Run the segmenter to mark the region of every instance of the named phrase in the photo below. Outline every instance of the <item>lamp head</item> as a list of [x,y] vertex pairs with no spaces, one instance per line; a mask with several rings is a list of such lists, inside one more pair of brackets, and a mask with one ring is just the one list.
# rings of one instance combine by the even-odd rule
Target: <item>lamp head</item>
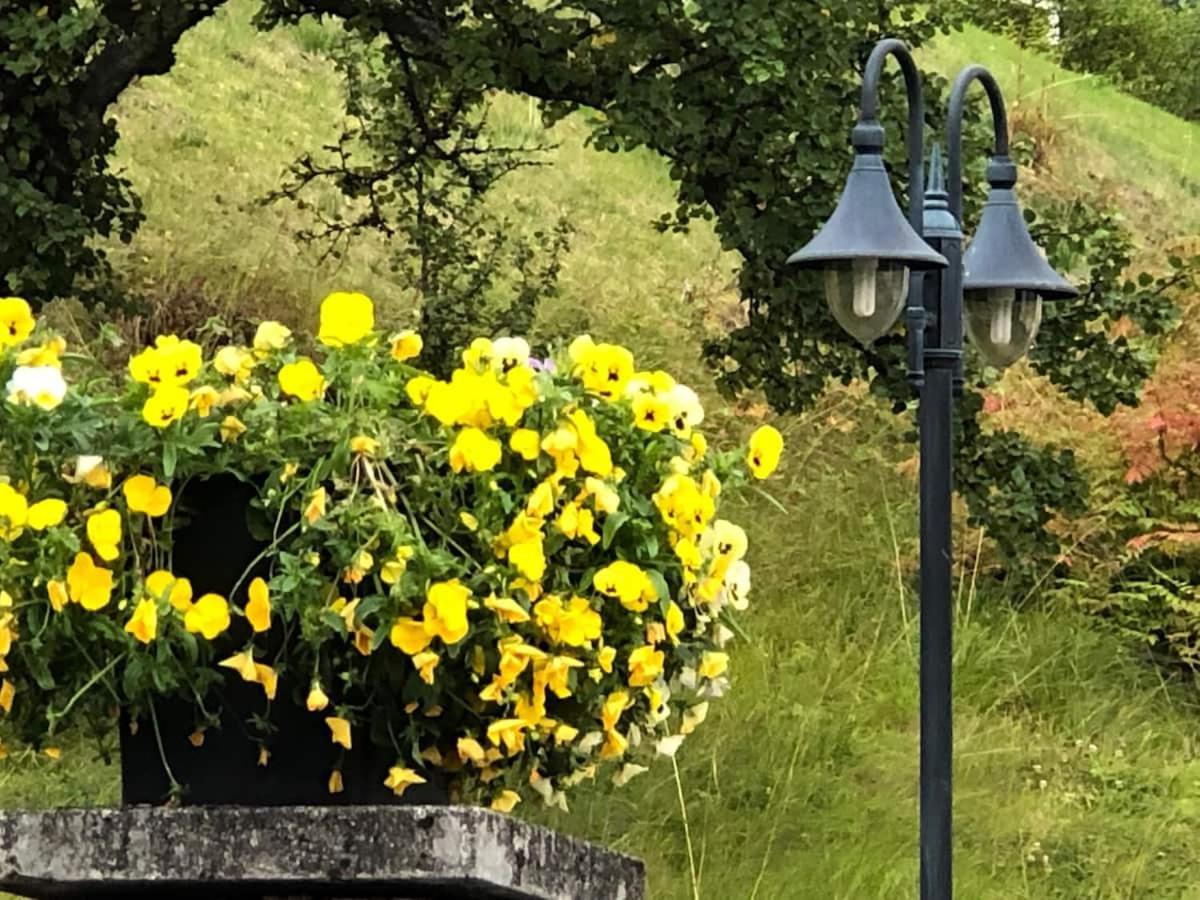
[[966,324],[968,333],[987,361],[997,367],[1007,366],[1026,353],[1032,344],[1041,321],[1042,301],[1066,299],[1079,295],[1077,289],[1051,267],[1030,235],[1015,195],[1016,167],[1007,157],[994,157],[988,166],[989,194],[975,235],[963,256],[963,282]]
[[[834,316],[846,331],[867,345],[888,331],[900,316],[907,293],[909,271],[946,267],[947,261],[914,230],[897,203],[880,152],[882,148],[882,130],[875,126],[860,126],[856,131],[856,155],[839,202],[832,215],[808,244],[790,256],[787,263],[824,270],[826,299]],[[860,144],[858,131],[879,132],[878,144]]]

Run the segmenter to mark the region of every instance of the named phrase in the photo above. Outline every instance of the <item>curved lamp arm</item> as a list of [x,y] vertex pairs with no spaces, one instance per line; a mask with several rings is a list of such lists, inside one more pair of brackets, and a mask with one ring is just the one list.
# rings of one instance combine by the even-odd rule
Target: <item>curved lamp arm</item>
[[918,235],[923,234],[923,205],[924,185],[923,168],[924,146],[924,106],[921,75],[906,43],[896,39],[885,39],[876,44],[866,62],[863,78],[859,121],[852,138],[856,150],[879,153],[884,143],[882,129],[878,122],[878,87],[884,64],[889,55],[895,57],[903,73],[905,83],[908,112],[907,136],[909,175],[909,222]]
[[966,94],[973,82],[978,81],[986,91],[992,116],[994,136],[993,165],[1006,168],[996,174],[1010,181],[1009,187],[1016,182],[1017,170],[1009,158],[1009,136],[1007,114],[1001,90],[993,75],[985,67],[973,65],[966,68],[957,76],[950,94],[948,114],[948,167],[950,211],[961,224],[963,213],[962,160],[962,132]]

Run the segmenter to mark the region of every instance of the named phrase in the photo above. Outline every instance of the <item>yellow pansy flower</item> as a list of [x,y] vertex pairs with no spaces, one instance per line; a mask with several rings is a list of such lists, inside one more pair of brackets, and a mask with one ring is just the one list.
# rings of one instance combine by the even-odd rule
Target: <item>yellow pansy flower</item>
[[7,714],[11,712],[12,707],[15,697],[15,687],[8,679],[4,679],[0,686],[0,708]]
[[239,382],[246,382],[252,373],[256,363],[255,357],[250,351],[243,347],[228,345],[219,349],[214,357],[213,364],[216,371]]
[[257,663],[255,665],[256,681],[263,687],[267,700],[274,700],[277,694],[278,678],[277,672],[270,666],[265,664]]
[[491,471],[500,461],[502,454],[502,444],[478,428],[470,427],[460,431],[450,449],[449,458],[451,468],[456,472],[466,471],[471,472]]
[[70,599],[89,611],[96,611],[106,606],[110,602],[113,585],[113,573],[107,569],[96,565],[92,557],[87,552],[79,552],[67,572],[67,586]]
[[634,397],[632,405],[635,425],[640,429],[653,433],[660,432],[669,425],[670,408],[666,400],[654,394],[648,393],[641,393]]
[[513,809],[521,800],[520,795],[511,789],[507,789],[502,791],[494,797],[490,805],[492,810],[504,813],[510,813]]
[[623,712],[629,704],[629,694],[623,690],[617,690],[609,694],[603,702],[601,710],[601,719],[604,730],[610,732],[616,729]]
[[493,345],[490,339],[483,337],[474,339],[467,349],[463,351],[462,356],[464,367],[481,371],[491,368],[493,359]]
[[310,525],[314,524],[325,515],[327,506],[327,494],[324,487],[319,487],[311,496],[308,503],[305,508],[304,515],[306,522]]
[[255,661],[250,651],[241,651],[218,663],[220,667],[228,668],[238,673],[246,682],[255,683],[259,679]]
[[657,598],[657,593],[652,582],[645,572],[635,564],[619,560],[596,572],[593,578],[593,585],[600,593],[619,600],[622,606],[634,612],[644,612],[653,600]]
[[427,650],[417,654],[412,657],[412,662],[418,671],[420,678],[427,684],[433,685],[434,681],[434,671],[440,661],[439,655],[432,651]]
[[348,750],[352,748],[352,740],[351,725],[345,718],[333,716],[335,717],[326,717],[325,721],[330,730],[332,742],[341,746]]
[[379,442],[375,439],[369,436],[360,434],[351,438],[349,446],[352,452],[360,455],[373,456],[378,452],[379,446]]
[[515,430],[510,437],[509,442],[511,449],[527,461],[535,461],[539,455],[540,451],[541,435],[533,429],[523,428]]
[[569,683],[570,670],[584,667],[583,662],[572,657],[566,656],[554,656],[544,660],[540,661],[535,670],[535,689],[543,686],[551,691],[558,699],[566,699],[572,695]]
[[189,406],[196,411],[201,418],[207,418],[214,407],[220,403],[221,395],[216,389],[209,386],[201,386],[191,391]]
[[403,362],[417,357],[423,349],[423,341],[420,335],[411,330],[405,330],[392,338],[390,351],[392,356],[396,361]]
[[423,610],[424,626],[427,632],[442,639],[447,645],[456,643],[464,638],[468,632],[467,605],[471,595],[470,589],[460,583],[456,578],[449,581],[436,583],[430,586]]
[[220,436],[223,441],[227,443],[234,443],[247,431],[247,427],[240,419],[233,415],[229,415],[222,420],[219,430]]
[[486,760],[484,748],[476,739],[469,737],[462,737],[457,740],[456,748],[460,760],[465,763],[468,762],[481,767],[486,764]]
[[0,539],[11,541],[19,537],[28,521],[28,502],[24,496],[7,483],[0,483]]
[[27,520],[28,526],[35,531],[42,531],[60,524],[64,521],[68,507],[63,500],[55,498],[49,498],[37,502],[28,507]]
[[139,602],[136,607],[132,616],[125,626],[125,631],[133,635],[135,639],[144,644],[149,644],[157,635],[157,604],[152,600],[147,599]]
[[335,292],[327,296],[320,306],[320,321],[318,336],[319,341],[328,346],[338,347],[356,343],[368,335],[374,326],[374,310],[372,301],[365,294],[353,292]]
[[609,447],[598,435],[594,422],[583,410],[577,409],[568,415],[568,419],[577,437],[577,452],[580,466],[587,472],[604,478],[612,474],[614,468]]
[[70,599],[66,585],[63,581],[55,579],[47,582],[47,590],[48,598],[52,608],[56,612],[61,612],[66,606]]
[[518,718],[494,720],[488,727],[487,732],[488,740],[496,747],[503,746],[506,753],[510,755],[521,752],[524,748],[525,742],[525,731],[528,727],[525,722]]
[[61,337],[54,337],[44,342],[39,346],[27,349],[18,354],[17,359],[18,366],[61,368],[61,355],[67,350],[67,342]]
[[710,651],[702,655],[701,662],[697,669],[697,673],[701,678],[714,679],[725,673],[728,668],[729,657],[727,653]]
[[410,656],[414,656],[425,650],[432,641],[432,635],[426,632],[424,623],[410,617],[401,617],[396,620],[391,629],[389,638],[392,644],[403,652]]
[[200,634],[208,640],[213,640],[229,628],[231,622],[227,601],[219,595],[210,593],[202,596],[185,613],[184,624],[187,631]]
[[305,402],[316,400],[323,395],[325,388],[325,381],[321,372],[311,359],[302,356],[299,360],[284,365],[279,371],[277,377],[280,388],[285,394]]
[[516,624],[529,621],[531,617],[529,612],[514,599],[506,597],[502,598],[492,594],[482,602],[485,607],[495,612],[501,620],[511,624]]
[[248,601],[245,608],[245,615],[254,632],[259,633],[269,630],[271,622],[271,606],[268,585],[261,577],[255,577],[251,582],[248,588]]
[[189,406],[190,396],[187,388],[171,385],[158,388],[145,402],[142,412],[143,420],[155,428],[164,428],[183,418]]
[[122,489],[128,509],[132,512],[143,513],[151,517],[160,517],[166,514],[172,501],[171,490],[165,485],[159,485],[152,476],[145,475],[135,475],[125,481]]
[[513,545],[508,551],[508,559],[511,565],[515,568],[527,579],[533,582],[539,582],[544,575],[547,565],[542,537],[539,533],[536,537]]
[[424,407],[431,391],[435,384],[440,383],[431,377],[422,375],[413,378],[406,383],[405,392],[411,403],[418,407]]
[[682,610],[673,600],[669,605],[665,617],[665,628],[668,637],[673,644],[677,644],[679,634],[684,630],[685,624],[684,616]]
[[610,402],[623,396],[627,385],[635,373],[634,359],[629,350],[614,344],[572,345],[573,350],[578,349],[578,356],[573,352],[572,357],[576,364],[575,372],[588,392],[595,394]]
[[629,658],[629,673],[628,684],[632,687],[645,687],[653,683],[663,672],[664,652],[656,649],[652,646],[641,646],[631,651]]
[[407,789],[413,785],[426,783],[426,779],[412,769],[400,766],[391,767],[383,785],[390,789],[398,796],[402,796]]
[[380,579],[389,586],[399,582],[407,568],[408,560],[414,555],[411,547],[402,547],[397,549],[396,553],[380,567]]
[[597,655],[597,663],[601,670],[607,674],[611,673],[616,658],[617,652],[615,647],[607,646],[600,649]]
[[778,465],[783,449],[782,435],[773,426],[765,425],[757,429],[752,435],[746,457],[748,467],[755,478],[764,479],[772,475]]
[[193,590],[189,578],[177,578],[168,570],[156,570],[146,577],[145,584],[145,590],[148,595],[156,600],[166,599],[174,609],[185,614],[192,605]]
[[33,331],[36,323],[30,305],[23,299],[14,297],[0,298],[0,348],[8,348],[21,343],[28,338]]
[[599,638],[602,632],[603,622],[599,613],[592,609],[587,600],[581,597],[573,597],[565,606],[559,597],[549,596],[535,603],[534,616],[539,626],[544,629],[552,641],[570,646],[579,647]]
[[620,496],[616,489],[612,487],[602,480],[594,477],[587,477],[585,481],[585,489],[588,495],[593,498],[596,509],[607,514],[612,514],[618,511],[620,504]]
[[253,341],[253,346],[260,356],[264,356],[270,352],[284,349],[291,340],[292,331],[280,322],[267,320],[260,323],[256,331]]
[[117,559],[122,535],[122,528],[121,517],[118,511],[113,509],[108,509],[91,515],[88,519],[86,525],[86,531],[89,540],[102,560],[109,562]]
[[317,712],[325,710],[328,706],[330,701],[328,697],[318,682],[314,682],[311,687],[306,699],[306,708],[311,712]]

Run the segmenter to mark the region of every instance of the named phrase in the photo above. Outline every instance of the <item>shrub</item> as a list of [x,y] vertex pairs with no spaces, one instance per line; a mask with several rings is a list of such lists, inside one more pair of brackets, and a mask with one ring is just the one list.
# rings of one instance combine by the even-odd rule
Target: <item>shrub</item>
[[[506,810],[532,785],[549,803],[605,761],[619,762],[618,781],[630,778],[655,752],[671,754],[728,684],[726,645],[749,588],[745,533],[718,515],[720,495],[747,476],[769,476],[783,449],[776,430],[764,426],[746,451],[711,452],[699,428],[704,414],[695,394],[663,372],[639,372],[629,350],[579,337],[565,354],[537,361],[521,339],[475,340],[448,381],[438,380],[413,367],[423,341],[410,331],[386,340],[374,330],[373,304],[362,294],[334,294],[323,303],[317,349],[277,322],[261,322],[251,346],[226,345],[206,361],[198,344],[167,334],[129,359],[127,375],[113,375],[36,326],[23,300],[0,300],[0,377],[8,378],[8,402],[0,406],[5,481],[0,482],[0,651],[5,663],[0,705],[24,740],[39,743],[71,723],[107,730],[118,706],[136,719],[164,697],[193,702],[198,732],[220,721],[214,698],[224,679],[262,686],[262,713],[254,718],[255,739],[270,748],[272,701],[304,704],[329,725],[331,769],[340,746],[369,738],[397,755],[388,783],[399,793],[431,769],[446,769],[466,797],[486,796]],[[201,595],[173,563],[190,490],[219,474],[247,484],[263,550],[226,590]]]

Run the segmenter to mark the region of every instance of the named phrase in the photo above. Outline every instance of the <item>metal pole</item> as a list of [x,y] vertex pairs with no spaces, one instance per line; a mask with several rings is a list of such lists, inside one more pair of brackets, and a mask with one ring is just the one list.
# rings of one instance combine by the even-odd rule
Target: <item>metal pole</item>
[[949,206],[941,170],[941,156],[935,146],[925,200],[923,236],[949,262],[947,269],[926,274],[924,297],[927,326],[924,337],[924,382],[920,389],[919,423],[920,453],[920,900],[949,900],[952,896],[952,778],[953,756],[952,711],[952,551],[953,413],[956,378],[962,347],[962,234]]

